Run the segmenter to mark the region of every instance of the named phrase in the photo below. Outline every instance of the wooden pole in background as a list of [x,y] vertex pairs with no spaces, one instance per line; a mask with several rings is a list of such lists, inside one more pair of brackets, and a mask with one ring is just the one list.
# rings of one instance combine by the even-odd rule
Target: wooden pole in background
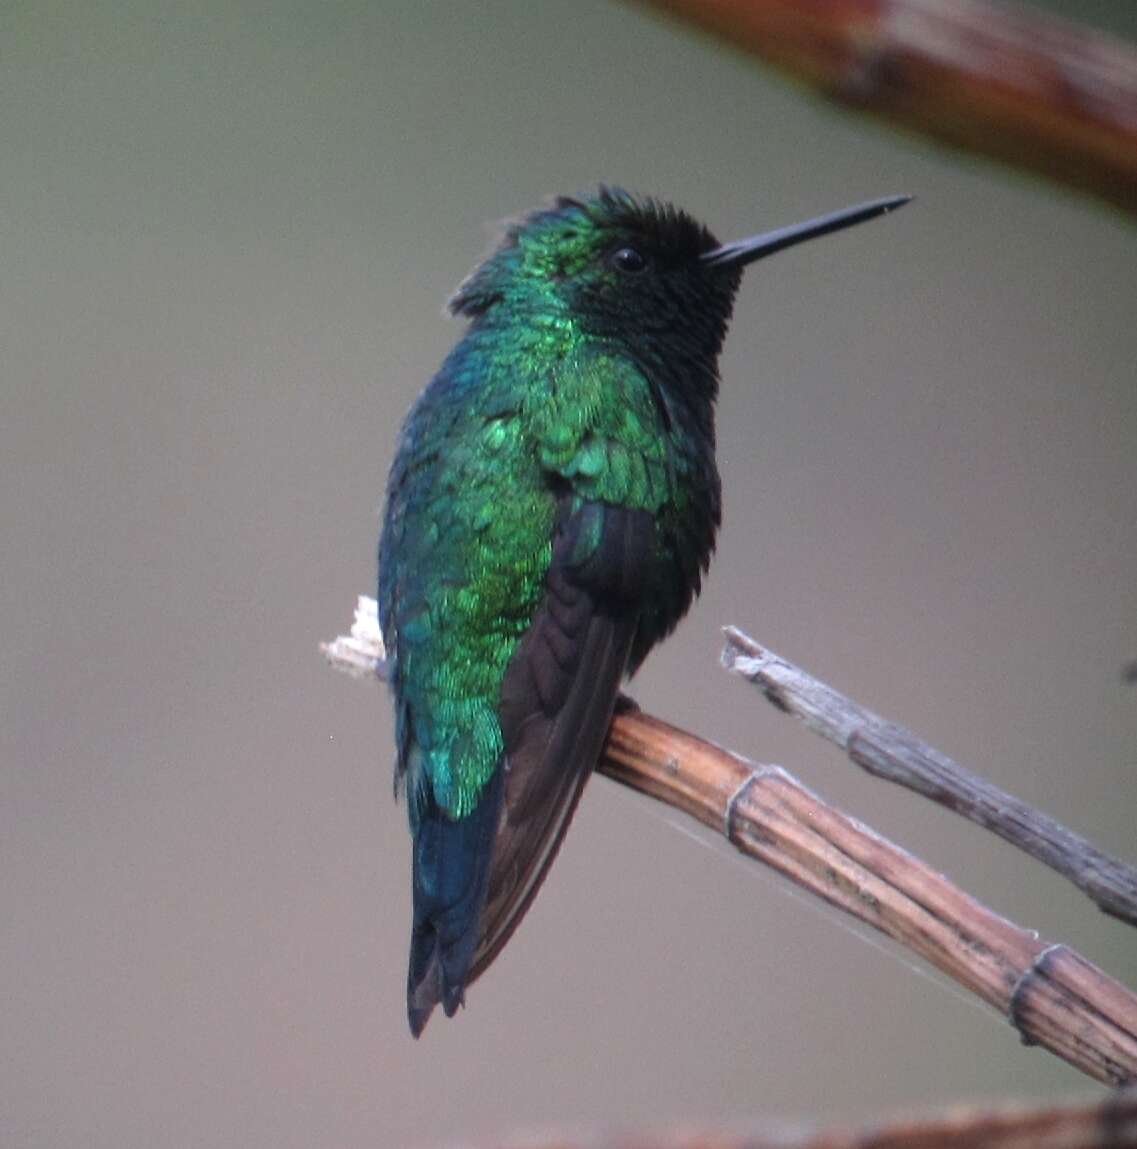
[[978,153],[1097,196],[1131,214],[1137,214],[1137,49],[1121,40],[1020,5],[988,3],[983,0],[639,0],[645,4],[711,32],[829,98],[968,151]]

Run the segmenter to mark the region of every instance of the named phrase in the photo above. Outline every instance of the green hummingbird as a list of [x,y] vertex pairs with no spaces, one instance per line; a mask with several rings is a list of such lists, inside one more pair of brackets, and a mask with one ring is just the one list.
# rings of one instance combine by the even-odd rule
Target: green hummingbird
[[470,325],[406,417],[390,473],[379,553],[379,616],[392,667],[397,742],[396,791],[405,790],[413,841],[413,913],[407,992],[409,1026],[417,1038],[438,1002],[450,1017],[517,927],[552,863],[603,743],[623,679],[636,671],[651,648],[674,628],[700,589],[720,521],[720,482],[715,459],[714,406],[719,384],[717,362],[744,266],[783,248],[881,215],[908,201],[904,196],[883,199],[721,246],[706,227],[673,206],[603,187],[586,198],[561,197],[507,225],[501,244],[460,286],[449,307]]

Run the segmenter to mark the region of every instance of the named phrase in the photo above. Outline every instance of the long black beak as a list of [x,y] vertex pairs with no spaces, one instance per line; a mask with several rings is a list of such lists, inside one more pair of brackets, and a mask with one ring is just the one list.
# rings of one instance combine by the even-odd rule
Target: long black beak
[[700,260],[704,265],[718,268],[741,267],[798,243],[834,232],[887,213],[906,204],[913,197],[900,195],[880,199],[834,212],[814,219],[722,245],[702,254]]

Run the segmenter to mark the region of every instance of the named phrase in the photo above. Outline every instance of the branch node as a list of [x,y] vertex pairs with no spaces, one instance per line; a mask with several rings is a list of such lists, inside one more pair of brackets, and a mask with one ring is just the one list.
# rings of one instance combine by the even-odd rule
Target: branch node
[[1007,1014],[1009,1020],[1019,1033],[1022,1043],[1027,1046],[1038,1045],[1038,1039],[1034,1036],[1022,1015],[1022,1010],[1030,990],[1036,980],[1047,977],[1052,960],[1056,955],[1056,951],[1069,950],[1064,944],[1056,943],[1043,948],[1032,962],[1022,973],[1014,985],[1008,1001]]
[[735,808],[746,792],[758,779],[769,772],[763,768],[758,768],[750,772],[736,788],[727,801],[724,813],[723,826],[724,837],[734,844],[734,836],[733,827]]

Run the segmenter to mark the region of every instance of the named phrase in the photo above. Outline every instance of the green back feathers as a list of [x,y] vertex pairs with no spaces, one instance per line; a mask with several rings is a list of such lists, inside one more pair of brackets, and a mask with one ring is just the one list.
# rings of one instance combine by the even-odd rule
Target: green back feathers
[[[689,478],[705,471],[711,493],[695,559],[695,582],[717,520],[717,477],[713,472],[710,408],[716,384],[713,362],[737,279],[727,276],[693,284],[699,254],[715,246],[714,237],[687,214],[603,188],[591,199],[560,199],[510,225],[498,249],[459,287],[450,308],[473,322],[408,418],[391,476],[380,560],[380,616],[394,652],[401,776],[407,777],[412,822],[431,801],[454,819],[470,813],[501,758],[504,744],[496,713],[503,677],[542,597],[559,514],[589,501],[648,511],[674,526],[687,514]],[[644,604],[650,633],[669,628],[691,593],[660,583],[660,609]],[[689,561],[677,567],[662,535],[658,554],[686,578]],[[712,307],[690,305],[697,293],[712,299]],[[639,264],[624,257],[632,247]]]

